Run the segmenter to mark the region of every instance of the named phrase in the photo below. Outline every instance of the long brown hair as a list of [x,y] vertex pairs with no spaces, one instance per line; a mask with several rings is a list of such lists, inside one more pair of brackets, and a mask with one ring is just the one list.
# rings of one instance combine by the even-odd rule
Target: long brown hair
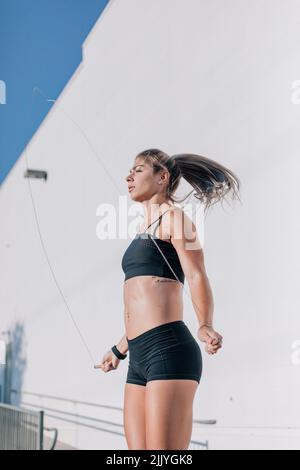
[[167,189],[167,197],[174,203],[182,203],[191,193],[181,199],[175,198],[174,194],[179,185],[180,180],[182,176],[193,188],[194,197],[199,200],[204,204],[204,213],[214,204],[225,199],[227,195],[231,195],[232,199],[240,199],[238,194],[241,184],[237,176],[230,170],[216,161],[200,155],[192,154],[178,154],[170,156],[159,149],[148,149],[139,153],[136,158],[143,157],[153,168],[154,175],[162,169],[167,169],[170,175],[169,182]]

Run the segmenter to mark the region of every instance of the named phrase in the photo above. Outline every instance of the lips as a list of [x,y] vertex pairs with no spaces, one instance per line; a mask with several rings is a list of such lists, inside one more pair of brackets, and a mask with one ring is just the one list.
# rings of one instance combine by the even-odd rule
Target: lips
[[136,187],[132,186],[130,186],[128,189],[129,192],[131,192],[131,190],[132,190]]

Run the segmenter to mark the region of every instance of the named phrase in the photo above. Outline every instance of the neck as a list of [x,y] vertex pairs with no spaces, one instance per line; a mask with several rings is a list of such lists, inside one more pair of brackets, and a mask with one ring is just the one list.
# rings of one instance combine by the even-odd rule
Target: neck
[[159,195],[155,195],[150,199],[146,201],[143,201],[144,216],[145,224],[146,225],[150,224],[151,222],[155,220],[162,214],[173,206],[172,202],[164,197],[164,198]]

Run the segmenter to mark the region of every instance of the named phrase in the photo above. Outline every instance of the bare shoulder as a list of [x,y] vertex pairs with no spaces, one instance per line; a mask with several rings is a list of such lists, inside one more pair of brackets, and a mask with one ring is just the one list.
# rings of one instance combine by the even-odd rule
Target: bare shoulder
[[175,207],[171,213],[171,222],[172,236],[175,237],[176,235],[180,238],[184,237],[192,241],[195,237],[195,234],[197,230],[195,225],[192,220],[181,208]]
[[175,206],[170,206],[172,207],[166,207],[164,211],[161,212],[164,214],[161,220],[161,230],[160,237],[164,239],[166,239],[171,242],[172,235],[174,226],[174,221],[178,219],[181,215],[183,212],[181,209]]
[[202,245],[198,236],[196,226],[188,215],[181,209],[175,207],[170,216],[171,221],[170,225],[171,233],[171,242],[176,250],[178,256],[183,270],[188,281],[192,280],[197,273],[201,274],[205,273],[204,254]]
[[169,217],[166,218],[164,223],[163,230],[164,234],[169,237],[171,241],[175,239],[180,239],[184,241],[191,242],[195,242],[199,243],[197,232],[197,228],[192,220],[181,208],[174,206],[169,211]]

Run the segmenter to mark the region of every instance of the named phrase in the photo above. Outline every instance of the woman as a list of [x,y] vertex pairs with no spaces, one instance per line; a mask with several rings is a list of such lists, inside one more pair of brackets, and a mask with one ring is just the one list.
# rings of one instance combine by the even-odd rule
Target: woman
[[128,350],[130,355],[124,398],[124,426],[128,449],[188,449],[192,432],[193,410],[193,401],[202,373],[202,357],[200,347],[183,321],[183,302],[182,295],[185,277],[188,282],[192,300],[199,323],[197,336],[204,344],[207,354],[215,354],[222,346],[222,336],[213,329],[213,296],[205,269],[203,251],[198,238],[195,226],[183,211],[174,205],[174,194],[182,176],[194,188],[196,198],[205,204],[205,210],[230,192],[236,196],[240,181],[231,171],[214,161],[198,155],[187,154],[170,157],[159,149],[149,149],[137,155],[132,169],[126,179],[132,200],[142,203],[145,215],[145,222],[125,252],[122,261],[125,278],[124,285],[125,333],[121,340],[107,353],[97,367],[106,372],[116,369]]

